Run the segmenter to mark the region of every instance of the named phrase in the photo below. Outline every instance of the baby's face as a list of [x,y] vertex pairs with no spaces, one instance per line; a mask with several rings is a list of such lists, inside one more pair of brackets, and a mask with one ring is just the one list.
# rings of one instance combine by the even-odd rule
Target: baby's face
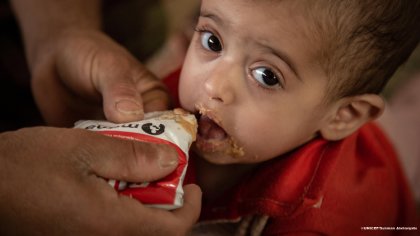
[[326,77],[320,66],[314,58],[314,51],[318,48],[317,41],[311,38],[310,28],[299,10],[301,8],[292,0],[276,1],[220,0],[203,0],[198,24],[187,55],[181,76],[180,87],[180,95],[181,105],[190,111],[200,113],[198,138],[195,144],[195,151],[210,162],[218,164],[247,163],[255,163],[274,158],[303,144],[313,138],[326,121],[325,117],[329,108],[323,102],[327,82]]

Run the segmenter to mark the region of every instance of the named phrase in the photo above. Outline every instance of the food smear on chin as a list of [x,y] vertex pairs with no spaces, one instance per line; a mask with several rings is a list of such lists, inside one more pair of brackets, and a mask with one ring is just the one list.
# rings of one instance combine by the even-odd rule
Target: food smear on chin
[[240,157],[245,155],[245,153],[242,146],[241,148],[231,136],[229,140],[230,144],[230,148],[229,148],[224,152],[227,154],[233,157]]

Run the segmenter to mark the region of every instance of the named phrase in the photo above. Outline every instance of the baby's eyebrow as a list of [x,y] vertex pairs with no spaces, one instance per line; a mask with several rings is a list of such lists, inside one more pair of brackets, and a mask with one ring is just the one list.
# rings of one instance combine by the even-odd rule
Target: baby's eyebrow
[[290,68],[299,80],[301,79],[296,69],[296,65],[294,62],[287,53],[283,51],[272,47],[268,45],[264,44],[260,42],[257,42],[258,45],[268,50],[277,57],[284,61]]
[[212,13],[205,10],[204,10],[200,12],[200,17],[209,18],[216,22],[218,24],[223,25],[224,23],[224,21],[217,15]]

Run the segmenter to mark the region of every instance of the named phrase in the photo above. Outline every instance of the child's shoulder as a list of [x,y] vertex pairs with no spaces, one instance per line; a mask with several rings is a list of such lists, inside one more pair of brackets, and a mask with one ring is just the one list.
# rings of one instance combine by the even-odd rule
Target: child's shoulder
[[[295,164],[283,169],[283,172],[289,172],[286,185],[281,186],[281,192],[289,192],[293,182],[300,183],[294,188],[296,203],[294,212],[287,217],[278,216],[272,218],[272,222],[266,230],[274,233],[279,233],[283,230],[288,231],[313,231],[322,232],[329,235],[339,235],[340,233],[337,229],[348,229],[356,234],[360,232],[360,226],[381,225],[388,224],[392,226],[403,223],[414,225],[416,217],[413,198],[393,147],[386,135],[377,124],[372,122],[365,125],[352,135],[343,140],[334,142],[315,140],[296,151],[298,155],[289,157],[297,159],[290,162]],[[284,175],[282,179],[275,180],[284,184]]]

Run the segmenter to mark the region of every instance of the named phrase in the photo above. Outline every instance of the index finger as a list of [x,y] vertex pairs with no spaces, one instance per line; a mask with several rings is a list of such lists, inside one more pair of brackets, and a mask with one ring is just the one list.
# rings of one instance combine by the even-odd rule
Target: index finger
[[173,212],[176,218],[177,218],[183,222],[187,225],[193,225],[198,219],[200,214],[202,193],[200,187],[196,185],[192,184],[188,185],[186,185],[182,188],[184,188],[184,202],[183,207],[175,210]]
[[133,63],[131,69],[130,67],[131,73],[126,72],[125,74],[120,75],[116,74],[114,78],[104,80],[100,80],[100,92],[102,93],[104,110],[105,115],[108,120],[119,123],[142,119],[144,112],[147,112],[167,109],[169,102],[169,96],[162,82],[152,75],[145,67],[138,63]]
[[169,211],[160,209],[146,207],[143,205],[128,198],[124,197],[121,200],[121,204],[115,212],[122,215],[119,219],[124,218],[123,224],[118,225],[128,230],[134,231],[139,235],[186,235],[191,229],[197,220],[198,219],[201,207],[201,191],[199,187],[195,185],[190,185],[184,187],[185,193],[185,201],[183,207],[173,211]]

